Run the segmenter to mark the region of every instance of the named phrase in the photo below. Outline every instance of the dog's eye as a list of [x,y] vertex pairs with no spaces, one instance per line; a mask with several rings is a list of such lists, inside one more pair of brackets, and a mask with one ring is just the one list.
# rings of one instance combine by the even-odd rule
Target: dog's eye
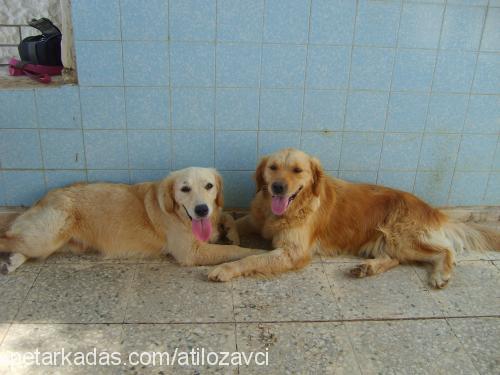
[[183,186],[181,189],[181,191],[187,193],[191,191],[191,188],[188,186]]
[[293,170],[294,173],[298,173],[297,174],[302,172],[302,169],[298,167],[295,167]]
[[269,167],[269,168],[274,171],[278,169],[276,165],[274,165],[274,164]]
[[207,185],[205,187],[206,190],[208,190],[212,189],[213,185],[212,183],[207,183]]

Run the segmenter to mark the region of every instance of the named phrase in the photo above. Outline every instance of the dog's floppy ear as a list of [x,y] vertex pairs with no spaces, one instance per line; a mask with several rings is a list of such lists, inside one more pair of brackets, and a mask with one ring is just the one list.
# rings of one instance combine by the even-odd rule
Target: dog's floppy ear
[[256,183],[256,192],[260,191],[265,184],[264,176],[264,172],[267,164],[268,158],[269,157],[263,157],[260,162],[256,169],[255,175],[254,176]]
[[215,198],[215,203],[217,206],[222,208],[224,205],[223,183],[223,182],[222,178],[218,172],[215,172],[215,177],[217,193],[216,200]]
[[158,186],[157,192],[158,202],[160,207],[162,211],[166,213],[173,213],[176,206],[176,203],[174,195],[174,177],[170,176],[160,182]]
[[310,161],[313,180],[312,183],[312,191],[315,196],[319,196],[320,192],[320,185],[322,181],[324,173],[322,166],[319,160],[315,158],[311,158]]

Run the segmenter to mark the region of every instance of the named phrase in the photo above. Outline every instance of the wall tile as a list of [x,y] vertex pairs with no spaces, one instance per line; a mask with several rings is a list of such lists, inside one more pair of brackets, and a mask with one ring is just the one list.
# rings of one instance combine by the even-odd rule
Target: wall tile
[[356,92],[351,92],[347,100],[346,119],[345,130],[376,130],[380,131],[384,130],[389,94],[384,92],[373,92],[360,91]]
[[153,86],[165,86],[169,84],[169,68],[168,64],[169,60],[168,44],[164,42],[146,42],[148,41],[134,42],[123,42],[124,77],[126,85]]
[[310,10],[310,0],[266,0],[265,5],[264,30],[264,42],[292,43],[303,43],[307,42],[308,27],[308,22]]
[[92,183],[106,182],[111,183],[126,183],[126,184],[130,183],[129,170],[96,170],[88,169],[88,181]]
[[379,48],[355,47],[353,50],[350,85],[351,89],[389,90],[390,86],[395,54],[395,50],[387,48]]
[[262,87],[273,88],[284,88],[303,87],[304,83],[305,66],[306,58],[306,46],[277,45],[263,45],[262,70]]
[[493,133],[498,133],[498,129],[500,129],[500,96],[480,95],[471,95],[470,100],[469,107],[465,124],[464,132]]
[[169,106],[169,92],[167,88],[145,87],[125,87],[127,125],[128,129],[146,129],[148,128],[163,129],[169,128]]
[[257,133],[248,131],[217,131],[215,137],[215,167],[220,170],[254,170],[257,163]]
[[441,50],[439,54],[435,71],[433,85],[433,91],[454,92],[469,92],[471,87],[476,63],[476,52],[469,52],[450,50]]
[[217,45],[217,61],[216,65],[217,69],[217,85],[225,87],[259,87],[261,52],[261,46],[256,44],[249,44],[223,43]]
[[2,108],[0,112],[0,128],[36,128],[37,126],[34,91],[32,90],[18,90],[12,91],[0,90],[0,101]]
[[0,205],[4,206],[8,204],[6,202],[5,200],[5,196],[4,191],[5,191],[4,187],[2,171],[0,171]]
[[216,98],[216,128],[227,130],[256,130],[258,126],[259,102],[259,93],[258,89],[226,88],[228,89],[217,89]]
[[353,183],[375,184],[377,179],[377,171],[358,171],[342,170],[339,174],[341,179],[343,179]]
[[349,47],[317,46],[310,46],[308,50],[308,55],[307,76],[306,85],[308,88],[331,89],[343,89],[347,88],[349,75],[350,57],[351,52]]
[[[448,0],[447,3],[449,4],[466,5],[470,5],[470,6],[474,5],[478,5],[478,6],[482,5],[486,5],[488,4],[488,0]],[[495,0],[491,0],[493,1]]]
[[303,90],[262,90],[260,100],[260,129],[271,130],[299,130],[301,127],[302,114]]
[[381,170],[378,174],[377,184],[408,192],[412,192],[414,184],[416,173],[415,171],[391,171]]
[[204,130],[199,130],[197,131],[173,131],[173,169],[178,169],[192,166],[203,167],[214,167],[214,133],[212,130],[208,131]]
[[217,20],[217,37],[219,41],[261,42],[262,38],[264,4],[264,0],[247,1],[245,0],[220,0],[217,4],[218,11]]
[[255,183],[253,179],[253,172],[249,171],[220,171],[224,185],[225,208],[249,208],[251,201],[255,194]]
[[124,91],[123,87],[80,87],[80,96],[82,115],[82,122],[83,128],[92,129],[110,129],[125,128],[125,108]]
[[75,43],[78,71],[78,80],[80,85],[110,86],[123,84],[122,43],[113,41],[83,41]]
[[194,89],[181,88],[172,90],[172,127],[175,129],[212,129],[214,126],[214,105],[215,107],[214,93],[214,89]]
[[482,38],[481,43],[481,51],[493,51],[497,52],[500,51],[500,29],[498,26],[500,23],[500,8],[489,8],[485,24]]
[[489,135],[477,135],[465,134],[462,139],[456,164],[456,170],[461,171],[486,171],[490,169],[493,161],[497,144],[497,137]]
[[401,7],[400,1],[384,1],[384,2],[364,0],[360,0],[358,7],[358,14],[356,22],[355,40],[355,44],[359,45],[382,46],[391,47],[396,45],[397,33],[399,22]]
[[421,134],[417,133],[386,133],[384,138],[382,151],[380,168],[386,170],[414,170],[417,168],[422,138]]
[[40,134],[45,168],[52,169],[81,169],[85,167],[85,158],[82,132],[79,130],[41,130]]
[[302,144],[301,149],[306,152],[318,158],[321,162],[324,168],[328,170],[335,170],[339,169],[342,139],[342,133],[336,132],[304,132],[302,135]]
[[74,31],[74,36],[75,40],[121,40],[119,0],[109,0],[105,1],[97,0],[75,0],[71,2],[72,6],[72,19]]
[[447,202],[449,190],[451,183],[453,174],[451,170],[437,172],[418,171],[416,176],[414,192],[417,196],[432,205],[436,205],[445,206]]
[[445,12],[444,21],[442,31],[440,47],[444,49],[456,49],[477,50],[479,47],[480,38],[486,10],[484,7],[473,7],[448,5]]
[[491,94],[500,94],[500,54],[480,53],[478,58],[475,77],[473,85],[472,92],[476,93]]
[[4,197],[6,205],[11,206],[30,206],[43,196],[46,192],[44,176],[42,171],[3,171],[2,173],[4,181]]
[[130,170],[130,182],[133,184],[152,181],[158,181],[163,179],[169,175],[170,171],[168,170],[148,170],[142,169],[140,170]]
[[39,135],[38,130],[0,130],[0,168],[42,168],[42,162]]
[[492,205],[500,205],[500,172],[491,173],[483,202],[483,204]]
[[356,2],[349,0],[312,0],[310,34],[309,43],[334,44],[342,44],[346,45],[351,44],[353,39],[354,23],[356,11]]
[[456,134],[425,134],[423,140],[419,165],[419,170],[432,170],[437,171],[450,170],[454,167],[457,156],[459,143],[460,139],[460,135]]
[[203,87],[214,86],[215,78],[215,45],[199,43],[171,43],[170,48],[171,59],[170,62],[171,84],[174,86],[190,86]]
[[262,131],[258,133],[258,138],[259,152],[258,150],[259,157],[265,156],[285,148],[300,148],[301,138],[300,132],[268,131]]
[[342,150],[340,165],[341,170],[357,171],[370,170],[376,171],[378,168],[382,144],[383,133],[365,132],[346,132],[343,137]]
[[141,2],[133,0],[121,0],[121,11],[122,33],[123,40],[168,40],[168,1],[162,0],[150,0]]
[[452,182],[448,204],[455,206],[472,205],[476,205],[481,203],[487,187],[489,172],[461,172],[457,171],[454,176]]
[[466,111],[468,100],[468,95],[454,94],[432,94],[430,98],[429,109],[426,131],[431,132],[451,132],[460,133],[464,125]]
[[86,182],[87,180],[85,171],[71,170],[51,170],[45,172],[45,176],[48,190],[58,188],[64,187],[80,182]]
[[169,131],[163,130],[128,130],[128,144],[129,164],[130,168],[139,169],[169,169],[171,165],[170,158],[171,150],[170,139],[170,135]]
[[444,6],[439,4],[424,4],[404,3],[401,18],[401,23],[399,31],[398,44],[400,47],[411,48],[438,48],[441,25],[443,17]]
[[387,123],[386,128],[387,131],[405,131],[403,132],[421,131],[424,129],[426,120],[429,98],[429,94],[413,93],[402,93],[392,92],[390,98]]
[[431,84],[436,58],[436,52],[428,50],[398,50],[394,70],[392,82],[392,89],[398,91],[429,91]]
[[212,41],[215,39],[216,19],[216,2],[212,0],[170,0],[170,36],[172,40],[193,41]]
[[53,89],[49,89],[45,88],[36,90],[36,98],[38,113],[38,122],[40,128],[81,128],[81,116],[78,86],[64,86]]
[[344,91],[316,90],[306,90],[304,106],[304,119],[303,130],[341,130],[343,127],[344,116],[346,100],[346,92]]
[[127,138],[125,131],[111,130],[86,130],[84,133],[84,139],[86,159],[88,168],[93,169],[124,169],[128,168]]

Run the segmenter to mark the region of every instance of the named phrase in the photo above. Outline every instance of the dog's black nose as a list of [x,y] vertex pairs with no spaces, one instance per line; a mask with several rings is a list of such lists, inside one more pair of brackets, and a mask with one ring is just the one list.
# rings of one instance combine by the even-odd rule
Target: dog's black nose
[[205,204],[196,205],[194,210],[197,216],[200,217],[204,217],[208,215],[209,209],[207,205]]
[[272,192],[277,195],[283,194],[283,193],[285,190],[285,184],[284,184],[281,182],[275,182],[271,184]]

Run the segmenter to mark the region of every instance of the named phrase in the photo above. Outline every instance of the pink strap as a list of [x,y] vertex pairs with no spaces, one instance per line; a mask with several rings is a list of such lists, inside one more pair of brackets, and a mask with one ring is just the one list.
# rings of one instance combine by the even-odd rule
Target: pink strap
[[62,70],[64,66],[52,66],[40,65],[25,63],[14,58],[11,58],[9,62],[9,75],[14,76],[26,75],[33,79],[42,83],[47,84],[51,82],[51,75],[61,75]]

